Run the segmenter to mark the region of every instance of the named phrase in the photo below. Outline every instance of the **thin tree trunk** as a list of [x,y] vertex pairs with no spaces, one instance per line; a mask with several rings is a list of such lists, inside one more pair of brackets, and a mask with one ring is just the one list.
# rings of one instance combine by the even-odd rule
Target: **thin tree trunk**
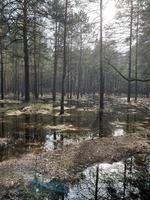
[[38,95],[37,80],[37,71],[36,56],[36,48],[37,50],[36,45],[36,15],[34,11],[34,34],[33,32],[34,36],[34,95],[36,100],[38,99]]
[[54,103],[56,100],[56,86],[57,72],[57,68],[58,54],[58,23],[56,20],[55,29],[55,49],[54,64],[54,70],[53,74],[54,72],[53,77],[53,96],[52,97]]
[[3,101],[4,97],[4,69],[3,56],[2,43],[1,41],[1,50],[0,54],[1,58],[1,98]]
[[138,74],[138,53],[139,39],[139,1],[138,3],[137,20],[136,35],[136,50],[135,65],[135,81],[136,79],[135,84],[135,103],[137,103],[138,89],[138,80],[137,82]]
[[104,77],[103,72],[104,74],[103,69],[103,0],[100,0],[100,110],[103,110],[104,106]]
[[[17,98],[19,101],[20,93],[20,80],[19,71],[19,67],[17,70]],[[17,66],[18,67],[20,62],[19,61]]]
[[40,73],[40,94],[42,98],[43,96],[43,70],[41,68]]
[[66,49],[67,51],[66,47],[67,31],[67,20],[68,4],[68,0],[66,0],[65,7],[65,14],[64,29],[64,43],[63,41],[64,45],[64,53],[63,68],[62,82],[61,97],[61,107],[60,114],[64,114],[64,100],[65,90],[65,86],[66,70],[67,61],[66,56]]
[[81,84],[82,70],[82,41],[83,43],[82,38],[82,33],[79,34],[81,34],[80,39],[80,54],[78,68],[78,80],[77,95],[77,99],[79,99],[79,97],[81,90],[80,92],[81,88]]
[[68,65],[67,76],[67,98],[69,101],[69,97],[70,93],[69,95],[70,87],[70,65]]
[[96,166],[96,176],[95,189],[95,195],[94,199],[97,200],[98,200],[98,190],[99,176],[99,166]]
[[73,83],[72,70],[72,47],[73,39],[71,35],[71,37],[70,51],[70,54],[69,59],[70,57],[69,62],[69,66],[70,64],[69,71],[69,75],[68,73],[69,77],[69,85],[68,83],[69,87],[68,94],[69,99],[72,99],[72,91]]
[[126,195],[126,185],[127,179],[126,181],[127,177],[125,176],[127,176],[126,172],[127,174],[127,160],[125,158],[124,169],[124,174],[123,187],[123,199],[125,199]]
[[18,72],[18,59],[17,58],[13,58],[15,59],[14,64],[15,64],[14,69],[15,67],[14,72],[14,98],[18,97],[17,96],[18,87],[17,89],[18,83],[18,78],[17,80]]
[[130,36],[129,51],[129,61],[128,76],[128,91],[127,100],[128,104],[130,102],[131,94],[131,80],[130,82],[131,77],[131,73],[132,61],[132,44],[133,30],[133,0],[131,0],[131,4],[130,19]]
[[23,37],[24,53],[24,59],[25,75],[25,102],[29,102],[30,98],[29,90],[30,86],[29,79],[29,60],[28,45],[27,30],[27,0],[24,0],[23,5]]
[[104,79],[103,64],[103,0],[100,0],[100,82],[99,93],[100,97],[99,106],[99,135],[100,137],[103,133],[103,117],[104,101]]
[[37,69],[37,91],[39,97],[40,91],[40,65],[41,55],[40,51],[41,53],[40,42],[41,39],[39,37],[39,43],[38,47],[39,51],[38,52],[38,56]]

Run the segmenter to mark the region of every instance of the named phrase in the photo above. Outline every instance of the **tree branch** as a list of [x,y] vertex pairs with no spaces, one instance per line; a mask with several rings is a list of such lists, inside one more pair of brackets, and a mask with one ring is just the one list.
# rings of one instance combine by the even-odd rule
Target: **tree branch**
[[133,78],[129,79],[118,70],[117,67],[116,67],[111,63],[109,59],[105,57],[105,61],[106,60],[108,65],[112,67],[121,77],[127,81],[131,81],[132,82],[136,81],[143,82],[149,82],[150,80],[150,79],[142,79],[136,78],[138,79]]

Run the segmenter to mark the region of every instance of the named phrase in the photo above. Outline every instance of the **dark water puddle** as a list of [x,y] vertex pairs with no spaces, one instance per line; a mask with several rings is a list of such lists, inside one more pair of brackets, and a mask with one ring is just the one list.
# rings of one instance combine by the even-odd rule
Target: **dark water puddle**
[[[11,116],[7,116],[1,113],[0,118],[0,161],[9,159],[13,157],[20,157],[22,154],[32,152],[38,152],[48,150],[62,149],[64,145],[69,145],[93,138],[98,137],[104,136],[106,137],[110,135],[119,136],[132,133],[138,133],[136,132],[147,134],[150,130],[150,117],[144,113],[123,104],[119,104],[115,99],[110,101],[106,101],[106,110],[104,113],[102,121],[100,127],[99,119],[96,106],[90,101],[86,102],[82,101],[82,103],[78,104],[76,109],[72,109],[65,111],[69,114],[63,117],[50,115],[35,114],[29,115]],[[62,124],[66,126],[66,127],[71,125],[74,129],[70,129],[62,131],[58,128],[52,129],[53,128],[45,129],[46,126],[54,127]],[[70,105],[75,105],[73,104],[77,102],[71,102]]]
[[0,102],[0,108],[4,109],[2,108],[8,108],[20,105],[22,103],[20,102],[19,102],[15,101],[17,102],[11,101],[13,102],[9,101],[11,102]]

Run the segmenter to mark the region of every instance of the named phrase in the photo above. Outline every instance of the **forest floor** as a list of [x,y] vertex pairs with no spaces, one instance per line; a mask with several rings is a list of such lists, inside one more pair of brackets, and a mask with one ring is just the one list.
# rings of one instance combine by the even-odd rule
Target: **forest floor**
[[1,176],[0,185],[7,187],[17,184],[21,180],[25,179],[32,174],[33,177],[37,170],[41,175],[42,173],[43,179],[48,180],[53,179],[51,178],[56,177],[62,180],[68,180],[72,182],[78,178],[77,173],[90,166],[96,163],[100,163],[104,162],[111,163],[120,160],[129,156],[133,154],[140,153],[150,153],[150,142],[145,138],[141,136],[129,135],[131,136],[112,137],[102,138],[85,141],[75,145],[66,147],[62,150],[57,150],[54,152],[44,152],[39,155],[31,154],[23,155],[22,158],[16,159],[7,160],[0,163],[0,178]]
[[[33,101],[29,103],[24,103],[24,102],[20,100],[16,100],[10,99],[0,100],[1,110],[0,108],[0,113],[4,113],[10,115],[33,114],[31,113],[44,114],[52,114],[59,115],[60,107],[59,105],[60,101],[56,101],[54,106],[53,106],[51,101],[50,98],[44,99],[45,98],[42,99],[37,101]],[[109,97],[109,96],[105,98],[114,99],[118,98],[121,102],[123,104],[134,107],[142,111],[143,112],[149,112],[150,110],[149,98],[139,98],[136,104],[132,98],[130,103],[128,103],[126,102],[126,98],[122,97]],[[93,107],[93,103],[91,99],[89,101],[88,97],[84,97],[79,101],[75,100],[77,99],[73,99],[70,101],[66,101],[65,103],[66,105],[64,109],[67,110],[77,108],[73,105],[72,107],[70,104],[71,101],[75,102],[76,104],[78,103],[80,104],[81,103],[85,105],[82,108],[84,111],[87,106],[89,107],[90,105],[88,104],[92,103],[92,109]]]
[[[0,108],[0,113],[4,113],[7,115],[13,115],[32,114],[48,114],[59,115],[60,107],[59,105],[60,101],[56,101],[54,106],[53,106],[51,101],[50,98],[46,98],[46,100],[43,96],[43,98],[37,101],[33,101],[29,103],[24,103],[23,101],[19,100],[10,99],[0,100],[1,110]],[[113,99],[119,98],[117,99],[121,100],[122,105],[123,104],[125,104],[132,107],[142,111],[143,112],[149,112],[150,110],[149,98],[142,97],[138,99],[137,103],[134,102],[134,99],[131,99],[131,102],[129,103],[126,102],[126,98],[122,97],[107,96],[106,98]],[[83,107],[81,107],[79,106],[78,110],[80,109],[84,110],[91,105],[88,104],[92,104],[91,108],[93,109],[94,107],[96,110],[97,106],[93,107],[93,100],[89,100],[88,97],[85,96],[80,100],[79,101],[75,99],[75,98],[69,101],[65,101],[65,105],[64,110],[67,110],[76,108],[76,106],[70,104],[72,101],[77,104],[77,103],[81,104],[82,102]],[[66,114],[67,113],[63,114],[66,115]]]
[[[150,140],[148,139],[150,136],[150,131],[146,135],[145,132],[135,133],[126,134],[121,136],[115,137],[111,135],[104,137],[91,138],[81,142],[67,145],[60,149],[53,151],[45,151],[38,153],[31,152],[23,155],[18,158],[13,158],[0,162],[0,188],[2,188],[5,190],[12,187],[16,187],[18,184],[23,183],[28,184],[29,181],[33,180],[36,173],[41,174],[42,176],[42,180],[46,181],[50,180],[54,177],[64,181],[68,181],[73,183],[79,180],[78,172],[80,172],[96,163],[100,163],[105,162],[110,163],[114,162],[119,161],[133,154],[138,153],[146,153],[150,154]],[[4,115],[13,116],[18,116],[24,114],[40,114],[45,115],[49,114],[53,115],[58,116],[60,107],[56,106],[54,109],[51,103],[35,103],[29,105],[19,103],[13,102],[12,106],[2,108]],[[134,109],[135,108],[143,112],[148,114],[150,106],[147,99],[145,99],[145,103],[141,98],[136,105],[132,102],[127,106]],[[68,131],[74,131],[77,129],[72,124],[68,125],[60,124],[55,126],[47,126],[47,128],[55,130]],[[95,111],[96,113],[97,107],[95,106],[89,107],[88,111]],[[80,111],[86,112],[86,106],[77,108]],[[75,109],[74,105],[69,107],[67,105],[65,108],[66,112],[68,109]],[[122,104],[126,104],[124,98],[122,98]],[[64,116],[68,116],[71,115],[67,112]],[[111,109],[106,106],[106,110]],[[3,139],[2,143],[7,141]]]

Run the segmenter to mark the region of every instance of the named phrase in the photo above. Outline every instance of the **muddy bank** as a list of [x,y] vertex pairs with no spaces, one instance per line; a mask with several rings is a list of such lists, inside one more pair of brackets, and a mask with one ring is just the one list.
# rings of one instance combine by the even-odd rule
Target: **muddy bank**
[[110,163],[116,161],[118,161],[123,158],[131,154],[145,152],[150,153],[150,143],[147,139],[140,136],[133,135],[128,136],[101,138],[85,141],[78,144],[67,146],[61,150],[57,150],[53,152],[48,151],[41,154],[28,154],[24,155],[19,159],[13,159],[6,161],[0,162],[0,186],[11,186],[17,183],[22,180],[27,182],[33,179],[36,172],[41,174],[44,180],[49,180],[55,177],[72,182],[78,179],[77,172],[81,171],[90,166],[96,163],[106,162]]

